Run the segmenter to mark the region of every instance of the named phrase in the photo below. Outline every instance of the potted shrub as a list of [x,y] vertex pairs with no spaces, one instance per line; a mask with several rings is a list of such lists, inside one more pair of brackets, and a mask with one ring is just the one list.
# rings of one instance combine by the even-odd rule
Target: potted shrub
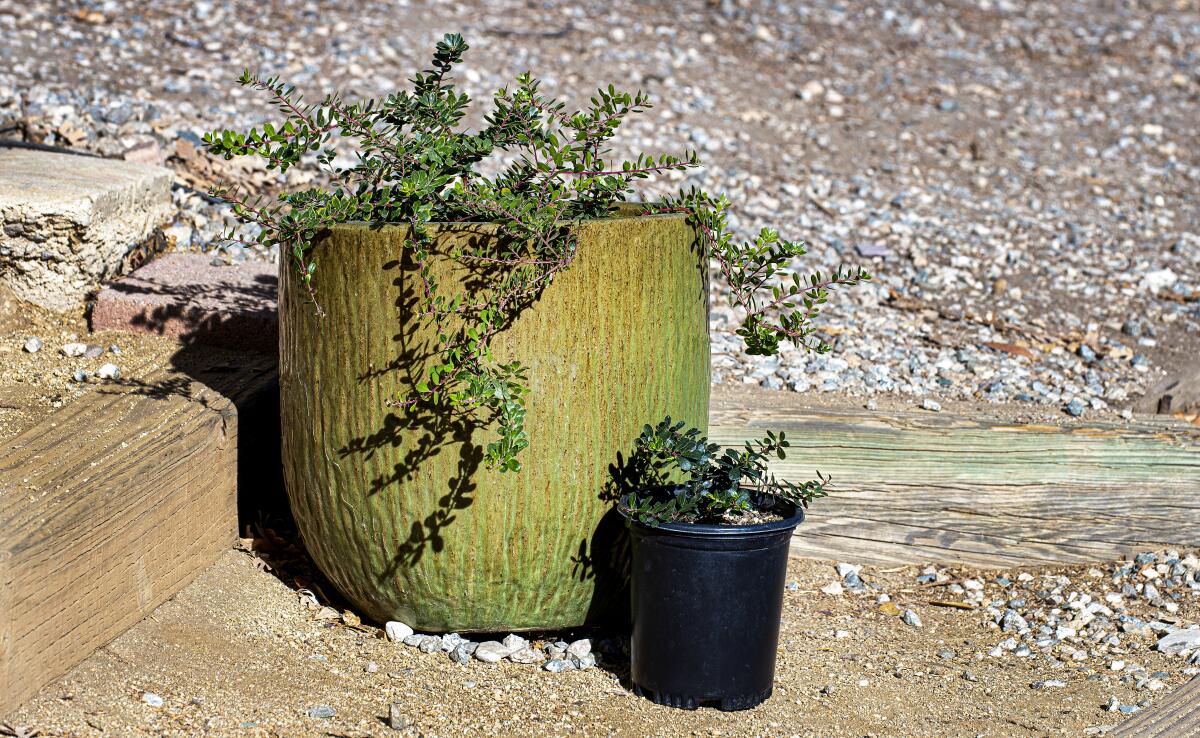
[[477,129],[463,124],[470,102],[450,76],[468,46],[458,34],[437,43],[431,67],[413,76],[411,90],[353,104],[335,94],[310,104],[279,79],[243,74],[240,83],[269,95],[285,119],[247,131],[218,130],[204,137],[210,152],[220,156],[258,155],[271,169],[316,168],[319,185],[269,200],[226,189],[216,191],[251,230],[241,240],[281,250],[280,373],[285,481],[299,530],[316,563],[349,600],[377,621],[400,620],[422,630],[492,631],[573,627],[598,619],[619,602],[621,560],[612,542],[611,464],[646,418],[670,413],[696,427],[706,426],[709,379],[707,300],[710,258],[724,274],[746,316],[741,332],[753,351],[773,353],[783,338],[821,349],[808,324],[829,288],[865,277],[856,271],[792,279],[785,266],[804,250],[766,230],[750,243],[735,243],[725,231],[724,201],[693,191],[653,204],[630,203],[639,179],[699,165],[694,153],[610,162],[609,142],[625,119],[650,107],[645,96],[601,89],[585,110],[573,112],[542,94],[528,73],[494,94],[491,108]]
[[668,417],[655,427],[645,426],[637,444],[634,467],[644,470],[643,487],[624,496],[619,509],[629,522],[633,543],[631,580],[632,596],[631,678],[638,693],[658,703],[692,709],[709,702],[725,710],[751,709],[771,694],[790,538],[810,501],[826,495],[828,476],[798,485],[773,477],[766,468],[769,457],[785,458],[786,436],[772,434],[739,450],[722,448]]

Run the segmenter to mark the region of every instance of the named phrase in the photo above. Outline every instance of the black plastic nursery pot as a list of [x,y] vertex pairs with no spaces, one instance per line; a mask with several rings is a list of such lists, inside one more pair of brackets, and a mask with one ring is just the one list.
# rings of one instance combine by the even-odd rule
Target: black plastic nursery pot
[[653,527],[631,520],[632,559],[631,580],[632,611],[631,678],[637,693],[657,703],[688,709],[710,704],[724,710],[750,709],[766,700],[772,692],[789,543],[793,531],[803,519],[803,508],[781,502],[776,509],[783,520],[750,526],[735,526],[668,523]]

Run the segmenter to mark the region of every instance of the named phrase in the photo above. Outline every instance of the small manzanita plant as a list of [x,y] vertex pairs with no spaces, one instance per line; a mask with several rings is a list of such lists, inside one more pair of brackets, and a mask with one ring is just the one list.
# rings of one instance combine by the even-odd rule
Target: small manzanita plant
[[[407,244],[420,278],[420,318],[433,324],[438,342],[436,355],[406,393],[390,402],[408,411],[423,403],[479,414],[480,423],[495,423],[496,435],[484,450],[487,466],[504,471],[520,470],[519,454],[530,444],[524,429],[528,391],[525,366],[493,354],[492,342],[576,257],[575,223],[607,216],[635,194],[634,183],[656,174],[700,166],[695,151],[676,155],[641,155],[614,164],[608,145],[623,121],[652,107],[646,95],[599,89],[586,109],[575,111],[541,93],[539,81],[526,73],[495,93],[482,127],[472,130],[463,124],[471,98],[456,89],[451,72],[469,46],[459,34],[447,34],[437,45],[430,68],[410,79],[413,89],[355,103],[333,93],[317,103],[305,103],[292,85],[244,72],[238,83],[266,94],[284,117],[282,121],[246,131],[216,130],[203,137],[210,153],[227,158],[249,155],[263,159],[269,170],[314,167],[328,184],[269,198],[248,198],[232,187],[215,188],[211,194],[229,203],[235,215],[258,232],[247,240],[231,230],[225,237],[231,241],[277,247],[299,276],[317,317],[323,314],[313,247],[322,232],[334,224],[356,221],[409,225]],[[692,189],[643,207],[644,214],[685,213],[745,316],[737,331],[751,354],[774,355],[783,339],[814,353],[830,350],[811,325],[831,288],[871,278],[859,268],[804,276],[789,270],[792,260],[807,253],[803,244],[782,239],[775,230],[763,229],[754,240],[738,242],[728,230],[726,199]],[[501,237],[461,246],[449,256],[479,271],[481,285],[470,294],[448,294],[434,278],[432,223],[492,222]],[[485,161],[499,162],[498,173],[488,176],[478,166]]]
[[817,478],[799,485],[775,477],[768,471],[768,461],[773,457],[784,460],[789,443],[784,433],[768,432],[764,438],[746,442],[743,449],[725,448],[710,442],[695,427],[684,430],[685,424],[667,417],[655,426],[646,425],[636,444],[634,466],[644,470],[643,488],[626,494],[621,503],[632,519],[653,526],[670,522],[737,524],[760,522],[762,513],[773,509],[778,499],[806,508],[812,500],[827,496],[830,478],[817,472]]

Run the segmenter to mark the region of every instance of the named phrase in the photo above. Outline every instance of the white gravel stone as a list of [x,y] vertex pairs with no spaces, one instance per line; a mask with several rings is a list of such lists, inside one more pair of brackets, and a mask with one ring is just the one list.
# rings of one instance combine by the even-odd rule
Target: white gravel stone
[[1162,269],[1146,273],[1140,282],[1139,287],[1152,293],[1157,293],[1174,285],[1178,280],[1178,276],[1172,269]]
[[478,660],[487,663],[496,663],[508,657],[514,650],[497,641],[487,641],[479,644],[473,655]]
[[566,654],[578,657],[582,657],[592,652],[592,644],[590,639],[579,639],[569,644],[566,650]]
[[402,622],[398,621],[390,621],[386,623],[384,628],[386,636],[389,641],[398,642],[403,641],[410,636],[414,635],[414,629]]
[[512,653],[508,658],[515,663],[526,664],[536,664],[541,663],[547,659],[546,655],[542,650],[527,646]]
[[1168,634],[1159,639],[1154,648],[1161,652],[1174,655],[1187,650],[1200,649],[1200,626],[1184,630],[1178,630]]

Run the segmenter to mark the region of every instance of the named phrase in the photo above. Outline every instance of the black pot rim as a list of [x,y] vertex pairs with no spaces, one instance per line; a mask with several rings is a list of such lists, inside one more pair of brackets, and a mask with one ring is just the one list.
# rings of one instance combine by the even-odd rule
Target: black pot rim
[[[665,522],[652,526],[631,518],[628,511],[622,503],[617,505],[618,512],[631,524],[647,531],[667,531],[700,537],[725,538],[747,537],[793,529],[803,522],[805,515],[804,507],[785,500],[776,500],[776,506],[784,509],[777,512],[784,516],[782,520],[752,525],[727,525],[678,522]],[[790,515],[784,514],[789,507],[792,511]]]

